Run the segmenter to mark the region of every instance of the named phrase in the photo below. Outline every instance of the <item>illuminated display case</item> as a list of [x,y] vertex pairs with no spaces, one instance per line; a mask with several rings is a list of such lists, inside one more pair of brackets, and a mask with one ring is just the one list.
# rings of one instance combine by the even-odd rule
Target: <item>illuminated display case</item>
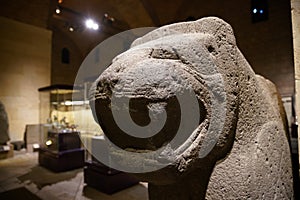
[[[41,142],[41,147],[50,149],[54,151],[60,151],[77,148],[80,148],[80,142],[79,131],[77,130],[77,126],[74,121],[74,113],[83,109],[82,96],[82,91],[81,87],[72,88],[74,86],[66,85],[54,85],[52,86],[44,87],[39,89],[40,105],[40,124],[42,124],[40,132]],[[77,104],[75,107],[73,99],[78,98]],[[76,143],[76,145],[71,145],[72,141]]]
[[53,171],[64,171],[84,166],[84,150],[82,147],[80,135],[79,125],[75,123],[75,115],[82,115],[85,106],[83,90],[82,87],[75,87],[68,85],[51,85],[53,86],[44,87],[39,89],[40,105],[40,135],[39,164]]

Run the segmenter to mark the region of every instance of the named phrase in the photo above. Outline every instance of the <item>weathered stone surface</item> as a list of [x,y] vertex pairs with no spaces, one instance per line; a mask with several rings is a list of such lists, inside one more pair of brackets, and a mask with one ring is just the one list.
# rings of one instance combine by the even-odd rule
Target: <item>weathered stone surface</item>
[[2,102],[0,100],[0,145],[5,144],[6,144],[8,140],[9,141],[10,137],[9,139],[9,126],[7,114],[4,106]]
[[[136,175],[142,180],[149,182],[149,196],[150,200],[175,199],[179,200],[192,199],[289,199],[293,198],[291,162],[288,141],[285,130],[284,118],[275,86],[269,81],[255,74],[236,45],[235,38],[231,27],[222,20],[214,17],[210,17],[191,22],[180,23],[165,26],[151,32],[133,43],[131,49],[115,58],[111,66],[100,75],[92,95],[91,104],[95,103],[94,113],[108,138],[123,149],[129,148],[133,151],[148,150],[155,150],[167,144],[177,133],[182,112],[179,108],[183,102],[179,102],[177,98],[185,88],[192,89],[197,97],[200,113],[199,124],[195,127],[185,129],[188,134],[184,142],[170,147],[169,154],[174,156],[174,162],[167,167],[157,171]],[[151,137],[141,138],[130,136],[117,126],[111,110],[112,93],[118,98],[130,99],[130,114],[134,122],[141,126],[146,126],[150,121],[148,110],[152,110],[156,114],[166,110],[167,118],[165,125],[159,133]],[[222,127],[222,131],[218,133],[220,123]],[[212,143],[214,148],[209,149]]]

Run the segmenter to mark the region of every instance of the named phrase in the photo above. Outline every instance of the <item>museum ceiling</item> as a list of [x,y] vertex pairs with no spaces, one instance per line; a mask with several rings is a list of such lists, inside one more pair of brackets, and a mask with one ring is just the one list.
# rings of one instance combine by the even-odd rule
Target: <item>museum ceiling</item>
[[[163,0],[165,1],[157,0],[111,0],[107,1],[103,0],[90,0],[86,1],[78,0],[58,0],[57,6],[61,7],[63,11],[59,14],[67,20],[76,20],[77,22],[77,17],[91,17],[100,22],[104,20],[106,14],[115,19],[113,26],[116,29],[124,29],[140,27],[145,26],[158,26],[166,24],[172,22],[185,19],[190,16],[184,14],[190,13],[190,8],[196,8],[197,1],[171,0]],[[185,12],[183,14],[181,9],[184,8]]]
[[[52,16],[50,12],[50,19],[49,24],[51,29],[60,31],[66,34],[83,49],[89,49],[93,46],[106,38],[115,34],[129,29],[141,27],[155,27],[192,18],[198,18],[196,8],[200,6],[198,1],[194,0],[190,1],[178,0],[109,0],[90,0],[86,1],[78,0],[54,0],[55,4],[52,9]],[[91,18],[98,24],[97,30],[88,29],[85,24],[87,19]],[[84,40],[83,40],[84,36],[89,39]]]
[[[250,19],[248,8],[246,10],[247,13],[243,13],[246,9],[239,9],[236,0],[226,1],[212,0],[208,3],[202,0],[191,0],[187,1],[181,0],[92,0],[34,0],[11,0],[2,2],[0,9],[0,15],[23,22],[37,26],[50,29],[55,33],[60,33],[73,40],[82,52],[83,56],[96,45],[108,37],[129,29],[143,27],[156,27],[175,22],[185,21],[188,19],[197,19],[206,16],[221,16],[227,20],[230,19],[231,24],[235,22],[239,24],[239,19],[230,17],[233,13],[238,12],[243,14],[238,16],[245,16]],[[97,30],[93,30],[86,28],[85,22],[89,17],[98,23]],[[250,0],[245,4],[250,9]]]

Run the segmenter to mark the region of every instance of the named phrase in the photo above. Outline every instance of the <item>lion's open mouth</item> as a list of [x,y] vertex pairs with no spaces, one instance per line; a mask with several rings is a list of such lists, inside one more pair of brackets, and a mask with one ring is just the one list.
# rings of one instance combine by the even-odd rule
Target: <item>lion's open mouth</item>
[[[169,143],[176,135],[178,132],[179,126],[181,122],[181,111],[179,103],[176,96],[167,99],[161,100],[157,99],[137,98],[131,98],[129,101],[129,113],[134,123],[139,126],[143,127],[152,122],[149,116],[149,105],[158,104],[163,102],[164,106],[167,116],[166,121],[163,127],[159,132],[154,135],[150,137],[143,137],[144,132],[138,133],[141,137],[135,137],[127,133],[119,127],[114,118],[111,108],[111,99],[97,99],[95,103],[96,107],[97,116],[100,124],[106,136],[117,146],[123,149],[127,149],[137,151],[142,151],[147,150],[154,151]],[[200,113],[201,113],[199,124],[203,121],[206,115],[206,110],[202,102],[198,99]],[[186,131],[190,131],[191,132],[180,138],[180,141],[176,141],[178,146],[182,144],[188,137],[197,127],[187,127]],[[144,130],[148,132],[154,131],[150,129]],[[117,109],[127,109],[121,106]]]

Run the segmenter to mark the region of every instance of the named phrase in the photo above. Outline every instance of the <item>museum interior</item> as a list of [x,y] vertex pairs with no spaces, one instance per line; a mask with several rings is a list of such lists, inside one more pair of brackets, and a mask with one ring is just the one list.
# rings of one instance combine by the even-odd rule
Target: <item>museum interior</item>
[[[300,114],[300,0],[245,0],[210,1],[196,0],[34,0],[10,0],[1,2],[0,15],[0,199],[98,200],[229,199],[300,199],[299,168],[299,145],[298,122]],[[177,125],[188,118],[186,126],[190,126],[193,114],[179,119],[176,112],[182,113],[190,106],[180,107],[179,112],[172,98],[151,96],[153,91],[169,92],[182,87],[197,87],[201,88],[207,83],[207,90],[195,91],[199,103],[196,107],[200,113],[200,125],[183,129],[204,139],[198,142],[189,135],[179,148],[186,148],[182,154],[170,145],[174,138],[173,129],[180,130]],[[130,115],[140,127],[147,127],[152,112],[166,108],[169,120],[157,136],[143,136],[137,139],[132,136],[124,136],[124,129],[118,127],[118,121],[115,116],[123,111],[113,108],[114,94],[132,95],[130,89],[137,91],[137,100],[128,101]],[[164,163],[158,168],[147,168],[148,157],[141,161],[137,154],[148,155],[160,149],[170,157],[177,157],[170,165]],[[216,95],[220,90],[227,95],[220,104],[214,102],[214,95],[206,98],[205,94]],[[220,123],[224,126],[216,141],[209,136],[205,137],[204,129],[214,137],[214,131],[218,133]],[[194,151],[200,152],[213,143],[212,149],[205,155],[196,157]],[[198,65],[214,66],[214,74],[208,70],[197,71]],[[217,41],[204,52],[201,48],[212,40]],[[191,101],[178,98],[179,105],[193,104]],[[221,76],[222,89],[211,89],[218,86],[217,75]],[[178,80],[185,72],[190,83]],[[120,124],[130,127],[129,122],[122,118]],[[184,71],[174,70],[174,66],[185,66]],[[222,110],[217,115],[214,108]],[[116,145],[118,150],[110,150]],[[107,143],[108,137],[113,143]],[[205,79],[202,83],[199,76]],[[142,57],[146,51],[148,56]]]

